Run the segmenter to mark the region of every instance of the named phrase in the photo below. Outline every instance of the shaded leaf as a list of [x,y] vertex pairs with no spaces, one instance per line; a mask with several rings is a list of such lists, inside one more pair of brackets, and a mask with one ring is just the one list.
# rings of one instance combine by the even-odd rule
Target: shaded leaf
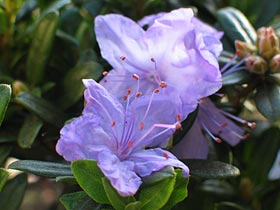
[[204,181],[199,188],[200,188],[201,191],[206,192],[209,194],[214,195],[225,197],[233,197],[236,193],[236,192],[233,186],[228,183],[227,182],[223,180],[213,179],[207,179],[209,180]]
[[11,86],[9,85],[4,84],[0,84],[0,127],[2,123],[5,115],[6,109],[7,111],[8,104],[10,100],[11,96]]
[[190,168],[190,173],[192,176],[196,176],[206,178],[225,178],[238,176],[241,174],[240,173],[239,169],[229,164],[223,163],[224,162],[206,160],[194,159],[189,159],[185,160],[181,160]]
[[104,188],[107,196],[109,200],[111,205],[117,210],[121,210],[125,209],[126,205],[132,202],[134,202],[136,201],[134,197],[130,196],[128,197],[124,197],[120,196],[118,192],[113,188],[109,180],[104,177],[102,178],[103,186]]
[[235,203],[229,202],[222,202],[215,204],[215,209],[213,210],[247,210],[247,209]]
[[0,192],[1,192],[8,178],[9,174],[5,169],[1,168],[0,169]]
[[10,210],[18,210],[23,199],[25,191],[27,184],[27,175],[25,174],[19,174],[13,179],[8,182],[4,187],[0,193],[0,197],[1,209]]
[[167,178],[170,178],[174,176],[174,168],[170,166],[168,166],[164,168],[159,171],[157,171],[148,176],[142,178],[143,183],[147,185],[153,184],[157,182],[161,181]]
[[227,85],[242,84],[246,83],[246,82],[250,81],[250,73],[244,70],[245,71],[237,71],[229,74],[223,75],[222,80],[223,86]]
[[80,192],[76,192],[62,195],[62,197],[60,197],[60,201],[66,209],[67,210],[100,210],[102,206],[101,204],[98,204],[93,201],[85,192],[81,191]]
[[45,176],[50,178],[54,178],[60,176],[71,176],[72,174],[69,164],[58,163],[50,162],[39,161],[33,160],[20,160],[22,161],[18,161],[14,162],[8,166],[9,169],[13,169],[22,171],[42,176]]
[[9,155],[13,148],[13,146],[11,145],[1,145],[0,148],[0,165],[4,162]]
[[59,181],[75,184],[77,184],[77,182],[74,176],[57,176],[56,178],[56,182],[61,182]]
[[35,114],[40,118],[47,122],[52,124],[60,128],[63,125],[65,118],[64,114],[56,107],[51,104],[47,101],[42,98],[33,95],[27,92],[21,92],[15,99],[15,101],[25,107],[26,109]]
[[257,87],[257,91],[254,97],[255,102],[258,109],[264,116],[271,120],[276,120],[280,118],[280,86],[274,83],[269,83],[267,82]]
[[76,179],[82,189],[94,200],[99,203],[103,203],[110,204],[103,186],[102,178],[105,176],[103,174],[97,165],[97,162],[92,160],[79,160],[72,162],[71,167],[71,168]]
[[22,148],[30,148],[32,145],[38,134],[40,130],[43,125],[43,122],[34,115],[32,114],[31,114],[27,116],[19,132],[18,141],[17,141],[19,146]]
[[132,202],[126,205],[124,210],[140,210],[142,206],[142,202],[138,201],[134,201],[136,202]]

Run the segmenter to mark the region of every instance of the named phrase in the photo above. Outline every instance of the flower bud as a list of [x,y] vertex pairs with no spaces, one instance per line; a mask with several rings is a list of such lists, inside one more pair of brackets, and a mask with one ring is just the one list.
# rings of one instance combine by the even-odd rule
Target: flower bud
[[22,82],[18,80],[16,80],[12,83],[12,87],[14,96],[17,96],[20,92],[24,91],[28,91],[28,87]]
[[266,74],[264,73],[268,70],[268,66],[267,63],[262,57],[258,56],[250,56],[245,60],[245,64],[249,72],[261,75]]
[[270,61],[270,71],[273,73],[280,73],[280,54],[278,54],[274,56]]
[[256,47],[255,46],[245,42],[238,40],[235,41],[236,55],[237,55],[242,58],[243,58],[254,53],[256,51]]
[[257,34],[257,39],[256,44],[260,55],[264,58],[268,60],[272,58],[272,57],[280,52],[279,45],[279,39],[276,34],[273,28],[272,27],[264,28],[266,27],[262,27],[258,29]]

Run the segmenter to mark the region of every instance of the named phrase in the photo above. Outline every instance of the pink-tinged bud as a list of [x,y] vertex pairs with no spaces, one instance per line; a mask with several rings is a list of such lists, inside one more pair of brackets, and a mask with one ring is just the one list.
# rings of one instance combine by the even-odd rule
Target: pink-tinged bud
[[271,59],[272,57],[280,52],[279,45],[279,39],[276,34],[273,28],[272,27],[264,28],[266,27],[262,27],[258,29],[257,34],[257,39],[256,44],[260,55],[267,60]]
[[20,92],[24,91],[28,91],[28,87],[22,82],[18,80],[16,80],[12,83],[12,87],[14,96],[17,96]]
[[236,55],[237,55],[242,58],[246,57],[247,56],[252,54],[257,51],[257,50],[255,46],[248,43],[241,41],[237,40],[235,41]]
[[264,73],[268,70],[268,66],[267,63],[262,57],[258,56],[250,56],[245,60],[245,64],[249,72],[261,75],[266,74]]
[[280,73],[280,54],[278,54],[274,56],[270,61],[270,71],[273,73]]

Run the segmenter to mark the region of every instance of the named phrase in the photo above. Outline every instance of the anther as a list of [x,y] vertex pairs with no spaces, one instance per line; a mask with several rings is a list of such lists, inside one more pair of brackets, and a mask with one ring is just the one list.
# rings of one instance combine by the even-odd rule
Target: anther
[[251,122],[245,121],[243,124],[248,127],[252,129],[256,128],[256,123],[255,122]]
[[108,73],[109,72],[105,71],[102,73],[104,77],[108,75]]
[[228,125],[228,121],[227,123],[226,121],[221,124],[222,127],[226,127]]
[[175,126],[175,129],[178,130],[182,128],[182,125],[179,123],[178,122]]
[[113,128],[116,124],[116,122],[114,121],[112,121],[111,125]]
[[177,114],[176,119],[178,120],[176,121],[181,121],[182,119],[182,118],[181,114]]
[[144,123],[142,122],[140,122],[139,129],[140,131],[143,130],[144,126]]
[[133,142],[132,141],[128,141],[128,147],[133,147]]
[[245,133],[242,137],[244,138],[242,139],[247,139],[251,136],[250,135],[249,133]]
[[167,160],[169,157],[168,153],[164,152],[163,155]]
[[153,62],[155,62],[155,59],[153,58],[149,59]]
[[161,81],[159,85],[161,88],[166,88],[167,87],[167,83],[165,81]]
[[127,92],[128,95],[132,94],[131,93],[131,89],[128,89]]
[[120,56],[120,59],[124,61],[126,58],[125,56]]
[[155,89],[154,92],[155,93],[159,93],[161,91],[159,89]]
[[139,76],[136,74],[132,74],[132,76],[135,80],[139,80]]
[[123,97],[124,102],[125,101],[126,101],[128,97],[125,95]]
[[105,79],[104,81],[105,83],[109,81]]
[[220,138],[216,137],[214,140],[218,143],[222,143],[222,140]]
[[199,102],[201,104],[206,104],[206,99],[200,99]]
[[141,96],[142,94],[142,92],[138,92],[135,94],[135,98],[136,96],[137,98]]

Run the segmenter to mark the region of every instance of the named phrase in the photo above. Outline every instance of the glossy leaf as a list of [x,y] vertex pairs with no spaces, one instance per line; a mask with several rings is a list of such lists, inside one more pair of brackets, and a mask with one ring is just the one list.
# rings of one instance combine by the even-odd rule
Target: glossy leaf
[[9,174],[5,169],[1,168],[0,169],[0,191],[1,193],[2,189],[4,186],[8,178]]
[[37,96],[35,96],[27,92],[21,92],[15,99],[17,103],[18,103],[25,107],[26,109],[35,114],[40,118],[45,121],[54,125],[60,128],[63,124],[65,119],[65,117],[63,113],[59,111],[59,109],[44,99]]
[[33,37],[31,46],[29,50],[26,66],[26,75],[28,80],[31,84],[36,85],[42,82],[44,78],[45,74],[46,65],[50,55],[54,40],[56,31],[59,21],[59,15],[55,12],[51,12],[43,17],[38,24]]
[[56,178],[56,182],[62,182],[60,181],[69,183],[73,184],[77,184],[77,182],[74,176],[57,176]]
[[280,119],[280,86],[274,83],[269,83],[267,82],[262,84],[262,85],[257,87],[257,91],[254,97],[258,110],[266,117],[271,120],[275,120]]
[[18,141],[17,141],[19,146],[22,148],[30,148],[35,140],[40,130],[43,125],[43,122],[33,114],[29,114],[31,115],[27,116],[22,127],[21,128],[19,132]]
[[11,86],[9,85],[4,84],[0,84],[0,127],[2,123],[5,115],[6,109],[7,111],[8,104],[10,100],[11,96]]
[[176,180],[174,189],[168,201],[161,210],[168,210],[170,209],[178,203],[182,201],[188,196],[188,192],[187,187],[189,182],[189,178],[186,178],[182,176],[182,171],[178,169],[176,169]]
[[104,177],[102,178],[103,186],[104,188],[107,196],[109,200],[111,205],[117,210],[121,210],[125,209],[126,205],[132,202],[134,202],[136,201],[134,197],[130,196],[128,197],[124,197],[120,196],[116,190],[114,189],[110,183],[110,181]]
[[10,164],[8,168],[18,170],[37,175],[44,176],[51,178],[54,178],[60,176],[71,176],[72,174],[71,170],[70,169],[70,165],[68,164],[59,163],[51,162],[38,161],[34,160],[20,160],[22,161],[17,161]]
[[1,209],[6,210],[18,210],[23,199],[25,191],[27,184],[27,175],[25,174],[19,174],[13,179],[8,182],[4,187],[0,193],[0,199]]
[[205,181],[200,185],[199,189],[205,193],[214,195],[219,196],[230,198],[230,197],[234,197],[236,194],[236,192],[233,186],[226,182],[227,181],[216,179],[209,179]]
[[85,63],[79,64],[68,72],[63,80],[63,96],[61,100],[62,105],[65,109],[69,107],[79,100],[83,95],[84,90],[85,88],[82,82],[82,79],[88,79],[90,78],[96,80],[100,79],[102,75],[103,70],[102,66],[95,62],[89,62]]
[[[258,12],[259,12],[258,17],[255,24],[257,27],[261,27],[265,25],[268,25],[273,18],[278,15],[279,15],[280,9],[280,1],[271,0],[268,0],[264,1],[259,1],[259,8],[260,8]],[[263,15],[264,14],[266,15]]]
[[245,71],[237,71],[229,74],[223,75],[222,80],[222,82],[224,86],[228,85],[243,84],[249,81],[250,81],[251,77],[250,79],[250,73],[244,70]]
[[142,207],[141,210],[158,210],[162,208],[168,201],[174,189],[176,177],[175,172],[173,177],[171,177],[167,178],[161,181],[151,185],[144,185],[141,189],[140,187],[139,196],[139,201],[143,202],[142,203]]
[[0,165],[4,162],[9,155],[13,148],[13,146],[11,145],[0,145]]
[[163,169],[159,171],[155,172],[148,176],[142,178],[143,183],[147,185],[154,184],[167,178],[170,178],[174,176],[174,168],[170,166],[168,166]]
[[196,159],[189,159],[187,160],[183,160],[184,163],[189,167],[191,175],[206,178],[225,178],[238,176],[241,174],[240,173],[239,169],[232,165],[217,161],[204,160]]
[[104,176],[103,174],[97,165],[97,162],[92,160],[78,160],[73,162],[72,161],[71,168],[76,179],[82,189],[94,200],[99,203],[103,203],[110,204],[103,186],[103,182],[102,179]]
[[81,191],[80,192],[76,192],[62,195],[61,199],[60,197],[60,202],[62,203],[66,210],[97,210],[101,209],[102,205],[100,204],[95,203],[85,192]]

